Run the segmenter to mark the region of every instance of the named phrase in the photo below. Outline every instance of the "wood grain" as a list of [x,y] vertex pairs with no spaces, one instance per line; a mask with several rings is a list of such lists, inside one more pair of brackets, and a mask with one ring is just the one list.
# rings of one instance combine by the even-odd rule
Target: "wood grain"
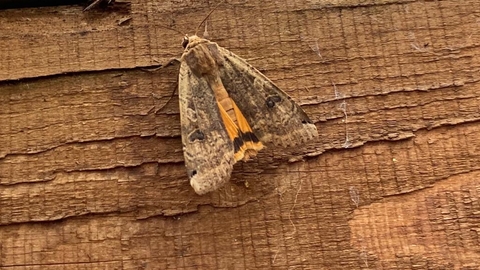
[[0,268],[9,270],[30,269],[480,269],[479,227],[480,167],[480,46],[479,20],[480,8],[476,1],[392,1],[253,1],[233,0],[221,6],[208,18],[208,38],[247,60],[300,103],[320,131],[320,139],[296,149],[266,148],[254,161],[235,165],[231,182],[224,189],[206,196],[197,196],[189,186],[182,155],[177,94],[171,97],[176,85],[178,66],[172,65],[153,71],[144,68],[161,66],[182,53],[180,32],[191,34],[216,3],[204,1],[161,1],[132,1],[130,14],[98,10],[84,13],[79,5],[0,11],[0,227]]

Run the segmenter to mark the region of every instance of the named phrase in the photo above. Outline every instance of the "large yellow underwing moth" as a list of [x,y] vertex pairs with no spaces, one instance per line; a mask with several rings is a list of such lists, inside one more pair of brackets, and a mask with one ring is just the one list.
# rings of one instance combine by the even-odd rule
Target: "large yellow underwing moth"
[[185,36],[183,43],[184,51],[180,61],[179,84],[179,96],[182,140],[185,162],[191,185],[197,194],[204,194],[222,187],[230,178],[235,163],[240,160],[247,160],[252,157],[267,144],[286,146],[294,146],[312,139],[318,135],[316,127],[301,108],[292,99],[265,76],[237,55],[209,40],[194,35],[189,37]]

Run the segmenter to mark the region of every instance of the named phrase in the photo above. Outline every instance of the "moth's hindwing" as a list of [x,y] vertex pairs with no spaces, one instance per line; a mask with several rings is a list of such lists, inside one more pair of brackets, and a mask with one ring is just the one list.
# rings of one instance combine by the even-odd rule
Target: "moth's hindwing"
[[180,67],[179,82],[179,95],[182,139],[185,162],[191,185],[197,194],[203,194],[217,189],[229,180],[233,168],[234,160],[234,148],[232,143],[223,124],[216,102],[214,95],[207,82],[204,78],[195,76],[186,63],[182,62]]
[[300,106],[293,101],[285,92],[280,89],[264,75],[241,58],[229,51],[219,46],[219,50],[224,57],[223,67],[220,68],[221,79],[225,86],[230,96],[242,112],[251,126],[253,131],[262,142],[270,142],[275,145],[288,146],[294,146],[308,141],[318,136],[318,132],[315,126]]

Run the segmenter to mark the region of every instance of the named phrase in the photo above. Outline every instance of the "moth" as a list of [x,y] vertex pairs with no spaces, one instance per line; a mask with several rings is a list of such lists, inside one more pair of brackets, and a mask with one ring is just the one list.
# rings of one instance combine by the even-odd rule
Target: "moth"
[[224,185],[230,178],[235,163],[241,160],[245,161],[253,157],[267,144],[285,146],[294,146],[308,141],[318,136],[317,128],[302,109],[285,92],[280,89],[264,75],[241,58],[228,50],[209,40],[194,35],[185,37],[182,44],[184,51],[180,59],[179,84],[179,96],[182,140],[185,162],[191,185],[197,194],[203,194],[216,190]]

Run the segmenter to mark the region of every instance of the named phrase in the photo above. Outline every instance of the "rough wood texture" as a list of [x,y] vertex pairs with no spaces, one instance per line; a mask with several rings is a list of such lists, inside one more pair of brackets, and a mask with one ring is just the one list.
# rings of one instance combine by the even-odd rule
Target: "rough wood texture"
[[152,72],[139,68],[158,65],[181,55],[181,35],[167,27],[189,35],[216,4],[203,1],[142,1],[133,1],[129,12],[94,10],[84,14],[80,6],[72,6],[0,11],[0,269],[312,269],[480,269],[480,46],[480,7],[477,0],[417,1],[413,0],[275,1],[231,1],[217,8],[208,21],[209,38],[248,60],[302,104],[321,132],[319,140],[297,149],[267,148],[255,161],[236,165],[231,185],[207,196],[197,196],[188,184],[181,151],[177,95],[167,103],[175,88],[178,66],[171,66]]

